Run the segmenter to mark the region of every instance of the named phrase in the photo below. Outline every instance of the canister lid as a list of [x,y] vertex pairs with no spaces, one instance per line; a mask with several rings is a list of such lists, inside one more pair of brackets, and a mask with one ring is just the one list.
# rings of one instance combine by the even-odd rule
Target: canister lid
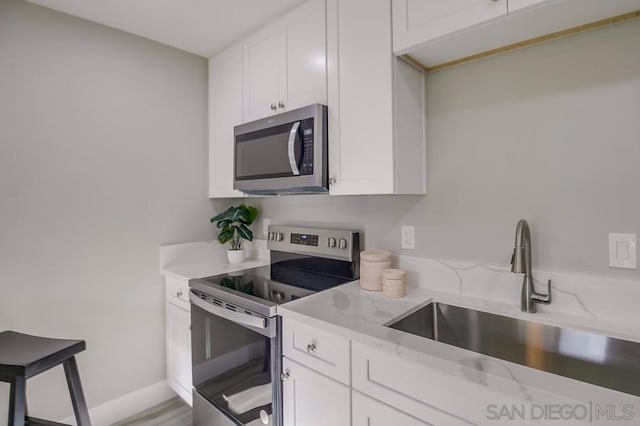
[[368,250],[360,252],[361,259],[370,262],[385,262],[391,260],[391,252],[384,250]]

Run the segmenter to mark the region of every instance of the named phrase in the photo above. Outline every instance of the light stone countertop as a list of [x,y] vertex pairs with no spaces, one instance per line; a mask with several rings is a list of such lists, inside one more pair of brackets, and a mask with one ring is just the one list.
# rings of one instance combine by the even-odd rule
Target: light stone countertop
[[625,421],[624,425],[640,425],[640,398],[575,380],[566,378],[456,347],[390,328],[385,325],[414,311],[430,302],[435,301],[526,320],[605,334],[616,337],[640,342],[639,330],[624,324],[606,323],[600,320],[589,321],[582,317],[564,316],[560,314],[544,312],[530,314],[519,311],[519,306],[500,303],[409,286],[405,298],[391,299],[381,294],[360,289],[357,281],[278,306],[278,314],[285,318],[291,318],[396,355],[407,361],[430,367],[449,374],[452,380],[463,380],[481,385],[510,401],[533,403],[588,403],[593,400],[600,403],[631,404],[635,407],[636,418],[632,421]]
[[168,266],[161,269],[161,274],[179,279],[188,279],[201,278],[249,269],[269,265],[269,261],[262,259],[251,259],[236,265],[230,264],[225,260],[212,259],[210,262],[206,262],[193,264],[177,265]]
[[245,241],[248,259],[240,264],[229,264],[226,259],[225,246],[220,245],[217,241],[205,241],[190,243],[165,245],[160,247],[160,275],[186,280],[200,278],[270,265],[269,253],[266,247],[266,240],[254,240],[251,244]]

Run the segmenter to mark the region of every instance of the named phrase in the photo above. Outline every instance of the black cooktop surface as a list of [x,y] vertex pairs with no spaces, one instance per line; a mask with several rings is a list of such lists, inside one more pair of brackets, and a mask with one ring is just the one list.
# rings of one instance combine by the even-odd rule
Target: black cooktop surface
[[357,271],[353,271],[353,263],[301,255],[294,255],[272,251],[272,265],[208,277],[199,280],[199,281],[243,296],[270,302],[274,304],[281,304],[352,281],[356,278]]

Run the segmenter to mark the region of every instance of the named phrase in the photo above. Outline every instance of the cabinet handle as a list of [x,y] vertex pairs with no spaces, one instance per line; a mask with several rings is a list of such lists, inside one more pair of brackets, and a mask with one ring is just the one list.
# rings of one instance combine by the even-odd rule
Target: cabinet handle
[[176,294],[177,297],[180,298],[181,298],[183,294],[182,290],[178,290]]
[[334,185],[336,183],[336,179],[335,177],[331,177],[330,179],[329,177],[329,183],[330,185]]
[[312,343],[307,345],[307,352],[311,353],[315,353],[317,348],[316,349],[316,345]]
[[283,382],[288,380],[290,377],[289,371],[286,371],[282,373],[280,377]]
[[275,103],[272,103],[270,106],[270,107],[272,111],[276,111],[277,109],[277,107]]
[[285,108],[285,105],[281,100],[278,104],[278,108],[283,109]]

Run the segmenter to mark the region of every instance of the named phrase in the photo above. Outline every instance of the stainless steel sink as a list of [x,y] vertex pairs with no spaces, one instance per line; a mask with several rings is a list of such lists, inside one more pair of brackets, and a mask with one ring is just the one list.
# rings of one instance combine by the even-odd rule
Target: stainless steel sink
[[465,349],[547,372],[634,395],[640,396],[640,343],[631,342],[598,334],[547,325],[435,302],[427,305],[406,317],[389,325],[392,328]]

